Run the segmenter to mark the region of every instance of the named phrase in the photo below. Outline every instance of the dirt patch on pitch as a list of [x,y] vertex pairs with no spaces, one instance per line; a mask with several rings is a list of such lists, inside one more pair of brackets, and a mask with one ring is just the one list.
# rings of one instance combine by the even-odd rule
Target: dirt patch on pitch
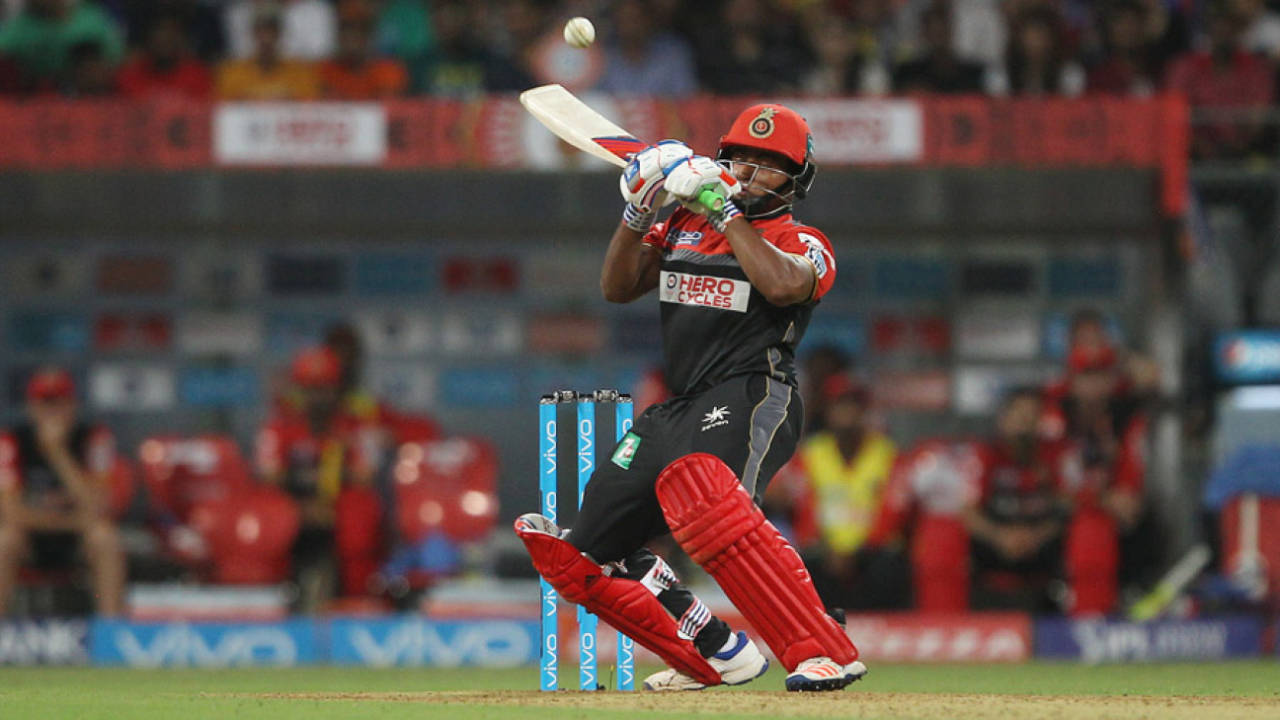
[[800,717],[946,720],[1020,720],[1024,718],[1064,720],[1132,720],[1143,718],[1166,720],[1202,720],[1206,718],[1275,719],[1280,713],[1280,699],[1258,697],[1182,696],[1065,696],[850,692],[824,694],[796,694],[781,692],[714,691],[674,694],[601,692],[592,694],[573,692],[543,693],[530,691],[387,693],[270,693],[237,696],[263,699],[441,704],[476,704],[535,707],[560,707],[566,710],[596,709],[691,714],[734,714],[750,717]]

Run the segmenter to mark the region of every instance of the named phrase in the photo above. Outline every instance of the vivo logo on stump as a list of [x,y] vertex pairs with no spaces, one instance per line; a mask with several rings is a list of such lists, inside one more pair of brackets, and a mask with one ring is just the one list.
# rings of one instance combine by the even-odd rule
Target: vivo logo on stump
[[750,296],[750,286],[745,280],[663,271],[660,283],[660,301],[735,311],[746,313]]

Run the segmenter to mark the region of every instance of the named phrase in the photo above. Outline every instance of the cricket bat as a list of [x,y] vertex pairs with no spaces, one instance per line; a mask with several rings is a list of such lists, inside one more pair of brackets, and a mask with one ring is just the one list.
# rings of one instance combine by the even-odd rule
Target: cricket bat
[[[519,97],[522,106],[535,118],[556,136],[582,151],[620,167],[625,167],[633,156],[648,145],[591,108],[559,84],[550,84],[523,91]],[[712,190],[703,190],[697,200],[712,211],[719,211],[723,206],[724,198]]]

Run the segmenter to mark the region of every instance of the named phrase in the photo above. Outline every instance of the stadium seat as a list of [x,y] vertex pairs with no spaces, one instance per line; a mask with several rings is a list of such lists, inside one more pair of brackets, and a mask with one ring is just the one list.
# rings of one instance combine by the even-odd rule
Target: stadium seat
[[219,583],[232,584],[272,584],[284,581],[290,573],[290,551],[301,525],[300,511],[293,499],[278,489],[262,486],[241,488],[222,498],[203,501],[192,510],[193,522],[207,542],[212,563],[212,580]]
[[432,532],[441,531],[452,541],[467,542],[483,539],[492,529],[498,510],[496,488],[498,471],[497,452],[487,441],[460,437],[421,443],[404,443],[398,450],[393,474],[398,524],[401,539],[408,542],[420,541]]
[[198,504],[225,498],[251,484],[248,465],[233,438],[219,435],[205,435],[195,437],[157,436],[146,439],[140,444],[138,454],[143,479],[150,495],[153,509],[182,524],[189,521],[192,508]]

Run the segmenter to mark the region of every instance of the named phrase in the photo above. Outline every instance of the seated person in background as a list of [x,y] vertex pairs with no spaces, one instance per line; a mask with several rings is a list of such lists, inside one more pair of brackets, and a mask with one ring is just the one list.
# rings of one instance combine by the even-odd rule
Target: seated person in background
[[319,77],[314,66],[307,62],[284,59],[281,54],[281,11],[278,5],[269,2],[255,6],[253,22],[254,54],[248,59],[224,61],[218,68],[216,83],[217,97],[227,100],[304,100],[318,98],[320,91]]
[[156,16],[147,27],[145,44],[137,50],[121,70],[119,80],[123,94],[132,99],[169,98],[199,100],[208,98],[213,87],[210,73],[204,64],[190,52],[183,22],[179,15],[171,11]]
[[1148,421],[1145,398],[1123,388],[1129,380],[1112,348],[1104,346],[1095,348],[1077,347],[1068,358],[1069,373],[1066,397],[1045,413],[1052,422],[1040,424],[1061,426],[1063,438],[1071,445],[1075,459],[1064,479],[1076,505],[1075,524],[1079,527],[1078,548],[1068,551],[1088,554],[1111,565],[1112,569],[1082,590],[1077,590],[1076,604],[1084,611],[1107,612],[1116,603],[1118,588],[1117,569],[1124,565],[1121,573],[1127,581],[1145,581],[1159,555],[1158,537],[1144,503],[1146,440]]
[[374,482],[384,464],[389,445],[388,432],[379,422],[376,402],[359,409],[342,402],[340,390],[341,366],[334,351],[322,346],[301,351],[294,359],[289,374],[297,392],[278,403],[264,428],[258,433],[255,461],[262,479],[280,486],[296,498],[302,512],[302,528],[295,546],[295,570],[303,586],[304,608],[315,609],[328,595],[329,578],[335,559],[341,592],[349,597],[364,594],[383,557],[382,506]]
[[897,66],[893,71],[892,80],[893,91],[899,93],[913,93],[920,92],[950,94],[979,93],[983,91],[985,68],[982,63],[959,56],[954,45],[952,26],[952,6],[946,2],[932,2],[921,18],[922,34],[926,48],[922,54]]
[[68,565],[79,550],[89,567],[97,613],[108,616],[121,614],[126,565],[118,532],[108,514],[108,478],[115,461],[114,441],[109,431],[79,420],[73,380],[64,369],[47,368],[36,371],[26,388],[28,422],[0,434],[0,616],[5,615],[19,569],[29,554],[35,566],[43,569]]
[[825,402],[823,417],[824,430],[804,442],[789,465],[768,488],[765,504],[789,514],[796,542],[814,578],[815,585],[826,606],[859,609],[893,604],[883,578],[867,577],[872,566],[883,571],[882,563],[861,550],[878,512],[883,491],[897,451],[891,439],[869,424],[870,393],[844,373],[829,376],[821,389]]
[[1049,595],[1049,582],[1061,575],[1063,531],[1069,513],[1060,475],[1065,450],[1061,444],[1041,440],[1036,431],[1042,402],[1038,388],[1014,389],[1004,400],[997,415],[996,436],[979,448],[980,465],[977,492],[961,513],[970,542],[969,556],[975,592],[971,595],[975,606],[1014,606],[1032,612],[1053,608]]
[[365,0],[344,0],[339,6],[338,44],[336,56],[322,63],[319,70],[323,96],[329,99],[353,101],[389,98],[405,94],[409,81],[408,74],[401,62],[389,58],[375,57],[373,45],[375,17],[372,5]]
[[1159,366],[1147,356],[1127,348],[1117,348],[1112,339],[1105,316],[1095,308],[1085,308],[1072,313],[1069,323],[1067,351],[1063,376],[1048,385],[1045,391],[1046,414],[1041,423],[1041,433],[1051,439],[1061,439],[1065,433],[1065,420],[1059,411],[1061,402],[1069,395],[1073,371],[1070,364],[1074,351],[1081,351],[1075,357],[1080,358],[1103,354],[1109,351],[1115,354],[1120,376],[1114,385],[1113,394],[1117,397],[1131,396],[1145,398],[1157,393],[1160,376]]
[[394,443],[425,442],[442,438],[442,432],[437,422],[428,415],[419,413],[409,414],[389,405],[361,387],[364,358],[363,344],[355,328],[343,321],[326,328],[322,345],[333,353],[338,361],[339,371],[338,389],[343,407],[351,414],[366,418],[373,417],[375,423],[389,432]]

